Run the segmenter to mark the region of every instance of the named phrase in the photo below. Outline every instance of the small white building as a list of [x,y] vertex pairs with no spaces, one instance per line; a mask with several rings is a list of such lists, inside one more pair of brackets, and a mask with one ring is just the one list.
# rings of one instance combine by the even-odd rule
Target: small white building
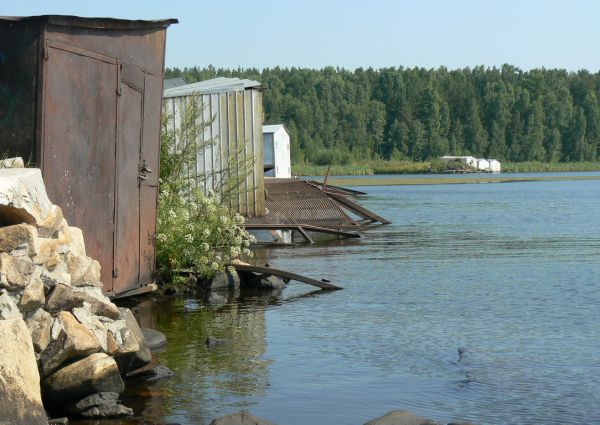
[[495,159],[489,159],[489,171],[492,172],[497,173],[501,172],[501,162]]
[[490,164],[488,160],[482,158],[478,158],[480,159],[477,159],[477,169],[483,171],[489,171],[490,169]]
[[444,156],[440,158],[443,161],[449,162],[453,161],[457,161],[465,165],[477,168],[477,159],[472,156]]
[[263,164],[265,173],[264,175],[268,177],[285,178],[291,178],[291,172],[290,136],[283,124],[278,124],[274,125],[263,125]]

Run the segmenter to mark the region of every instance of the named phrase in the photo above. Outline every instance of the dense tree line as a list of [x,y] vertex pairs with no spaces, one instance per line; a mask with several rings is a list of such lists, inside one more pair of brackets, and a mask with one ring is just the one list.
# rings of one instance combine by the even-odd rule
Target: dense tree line
[[357,69],[353,71],[330,67],[318,70],[301,68],[241,69],[234,70],[206,68],[167,69],[166,78],[182,76],[191,82],[222,76],[248,78],[260,81],[264,89],[265,123],[285,123],[293,140],[295,162],[319,163],[332,162],[342,163],[367,159],[424,160],[447,154],[458,155],[466,154],[512,161],[573,161],[596,160],[600,154],[600,73],[592,74],[586,71],[572,73],[557,69],[536,69],[525,72],[513,66],[505,65],[500,68],[477,67],[457,70],[412,68]]

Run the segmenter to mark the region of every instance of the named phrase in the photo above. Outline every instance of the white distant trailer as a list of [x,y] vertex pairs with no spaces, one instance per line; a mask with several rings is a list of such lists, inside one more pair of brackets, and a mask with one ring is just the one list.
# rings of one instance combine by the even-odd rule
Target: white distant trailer
[[497,173],[501,172],[501,162],[495,159],[489,159],[489,171],[492,172]]
[[265,172],[265,176],[269,177],[284,178],[291,178],[291,170],[290,137],[288,132],[283,124],[278,124],[274,125],[263,125],[263,153],[264,157],[263,161],[263,165]]
[[442,156],[440,159],[443,161],[449,162],[454,161],[458,161],[463,164],[466,165],[477,168],[477,159],[472,156]]
[[483,171],[490,171],[490,164],[488,160],[480,158],[481,159],[477,159],[477,169]]

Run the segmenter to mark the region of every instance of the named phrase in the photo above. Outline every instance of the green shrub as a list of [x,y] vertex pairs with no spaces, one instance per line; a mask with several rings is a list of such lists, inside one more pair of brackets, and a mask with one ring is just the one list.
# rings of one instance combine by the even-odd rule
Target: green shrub
[[[256,239],[239,226],[245,221],[242,216],[229,210],[217,193],[211,193],[207,197],[197,186],[203,176],[190,177],[188,171],[199,150],[205,148],[206,144],[199,146],[196,141],[198,133],[209,123],[199,123],[198,118],[202,114],[196,103],[192,102],[181,112],[180,127],[174,130],[170,116],[163,116],[161,130],[160,179],[156,244],[156,266],[159,279],[164,282],[176,281],[175,277],[180,270],[189,270],[205,278],[209,278],[221,271],[235,258],[253,256],[248,246]],[[231,182],[225,182],[223,190],[227,191],[232,186]]]

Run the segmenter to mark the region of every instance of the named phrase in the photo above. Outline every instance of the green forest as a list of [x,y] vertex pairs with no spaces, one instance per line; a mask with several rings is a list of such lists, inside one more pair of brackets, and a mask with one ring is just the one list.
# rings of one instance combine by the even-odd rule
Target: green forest
[[553,162],[596,161],[600,152],[600,73],[593,74],[583,70],[575,73],[559,69],[536,69],[525,72],[509,64],[498,68],[479,67],[451,70],[441,67],[437,69],[411,68],[356,69],[352,71],[341,68],[327,67],[319,70],[302,68],[230,69],[202,68],[166,69],[166,78],[184,77],[189,83],[221,76],[247,78],[261,82],[264,92],[265,124],[284,123],[290,132],[292,140],[292,157],[295,164],[347,164],[370,160],[425,161],[444,155],[471,155],[514,162],[530,161]]

